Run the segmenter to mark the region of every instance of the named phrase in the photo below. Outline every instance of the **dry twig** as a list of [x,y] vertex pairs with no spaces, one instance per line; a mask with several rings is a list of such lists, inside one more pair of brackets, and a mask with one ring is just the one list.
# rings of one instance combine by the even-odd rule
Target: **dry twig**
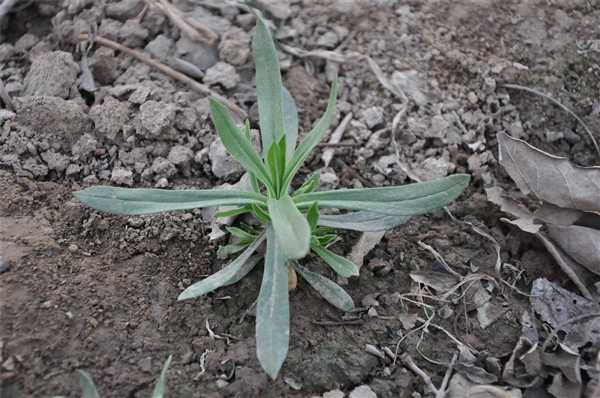
[[447,369],[442,383],[439,388],[434,385],[429,375],[416,365],[411,356],[406,353],[401,356],[401,360],[406,367],[421,378],[427,387],[435,394],[435,398],[442,398],[446,397],[448,386],[453,369],[458,357],[455,353]]
[[210,46],[214,46],[218,39],[218,35],[208,28],[199,24],[192,20],[185,17],[180,10],[166,0],[146,0],[147,4],[161,11],[170,19],[172,23],[180,29],[182,33],[195,42],[204,43]]
[[[213,96],[228,106],[236,115],[241,120],[247,117],[247,114],[235,104],[206,86],[175,70],[170,67],[159,62],[153,59],[139,51],[130,48],[108,39],[101,36],[94,36],[94,42],[102,46],[110,48],[114,50],[123,52],[152,67],[160,71],[170,77],[186,84],[192,89],[202,94]],[[90,35],[86,33],[82,33],[79,37],[80,41],[90,40]]]

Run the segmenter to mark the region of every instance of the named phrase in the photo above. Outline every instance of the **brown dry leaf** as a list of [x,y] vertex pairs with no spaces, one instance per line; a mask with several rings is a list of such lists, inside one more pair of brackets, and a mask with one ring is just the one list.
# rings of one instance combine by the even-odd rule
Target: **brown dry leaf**
[[384,236],[385,231],[376,231],[372,232],[363,232],[359,240],[353,247],[350,254],[350,260],[360,268],[363,266],[365,256],[376,246],[380,243]]
[[557,398],[576,397],[580,397],[582,393],[583,389],[582,384],[578,383],[574,383],[569,380],[561,373],[556,373],[553,377],[552,384],[548,388],[548,392],[552,395]]
[[485,384],[476,384],[471,382],[459,373],[456,373],[451,379],[447,393],[447,398],[522,398],[523,396],[521,391],[516,389],[509,390],[496,386]]
[[547,227],[549,235],[560,247],[576,261],[592,272],[600,275],[600,230],[579,226],[561,226],[548,224]]
[[542,367],[538,342],[538,333],[536,328],[532,321],[531,316],[526,310],[522,316],[521,322],[522,328],[522,333],[503,371],[503,380],[514,386],[521,387],[531,387],[539,383],[539,377]]
[[581,358],[578,352],[577,352],[563,344],[559,344],[558,349],[554,352],[544,352],[542,355],[542,361],[544,365],[559,369],[566,378],[573,383],[580,384],[582,383],[581,372]]
[[454,288],[457,283],[459,283],[459,279],[456,277],[448,273],[431,271],[432,272],[420,271],[416,271],[409,274],[411,279],[416,282],[428,286],[441,293],[446,292]]
[[298,281],[297,274],[293,267],[288,267],[288,290],[291,291],[295,290],[297,287]]
[[545,202],[542,206],[535,211],[534,216],[535,220],[540,220],[548,224],[551,224],[567,226],[575,224],[583,217],[590,214],[574,209],[568,209],[556,206]]
[[493,187],[485,189],[488,201],[492,202],[500,207],[502,211],[516,217],[515,221],[506,219],[505,221],[514,225],[526,232],[534,234],[541,230],[542,224],[535,223],[533,214],[523,205],[511,198],[507,196],[503,189],[499,187]]
[[584,168],[573,165],[567,158],[555,156],[540,150],[519,139],[514,138],[505,133],[498,133],[499,161],[524,194],[533,194],[539,199],[561,207],[576,209],[584,211],[600,211],[600,167],[592,167]]
[[594,302],[560,287],[544,278],[539,278],[534,281],[532,287],[530,300],[533,310],[539,315],[542,320],[550,325],[554,329],[562,330],[566,335],[562,343],[571,348],[578,348],[590,342],[593,344],[600,342],[600,319],[595,317],[579,322],[572,322],[573,319],[591,314],[600,313],[600,305]]

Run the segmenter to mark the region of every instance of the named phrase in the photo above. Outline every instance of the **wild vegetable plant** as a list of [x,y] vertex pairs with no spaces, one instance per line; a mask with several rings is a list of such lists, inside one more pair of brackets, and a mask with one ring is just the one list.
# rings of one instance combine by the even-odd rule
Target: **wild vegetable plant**
[[[78,370],[81,388],[83,389],[82,398],[101,398],[92,379],[90,375],[86,372],[82,370]],[[152,393],[151,398],[163,398],[165,394],[166,388],[166,378],[169,366],[171,365],[172,356],[169,356],[166,361],[164,365],[159,378]]]
[[[253,43],[262,151],[262,157],[251,142],[249,122],[240,128],[230,115],[225,105],[214,98],[210,98],[210,108],[215,128],[226,149],[246,170],[251,186],[248,190],[183,190],[131,189],[96,186],[75,193],[81,201],[92,208],[117,214],[134,215],[199,208],[227,206],[229,210],[216,213],[220,217],[247,214],[253,215],[259,222],[261,228],[233,227],[228,229],[237,241],[223,248],[226,253],[242,252],[230,264],[214,274],[190,286],[179,295],[179,300],[195,298],[239,281],[264,257],[263,277],[256,305],[256,336],[257,356],[263,369],[275,379],[288,353],[290,316],[288,292],[288,273],[297,272],[331,304],[344,311],[351,311],[354,307],[352,299],[343,289],[331,280],[304,267],[298,261],[311,252],[319,257],[341,277],[358,276],[359,270],[355,264],[330,250],[329,246],[336,241],[335,228],[363,231],[387,230],[405,222],[409,217],[443,207],[460,195],[469,182],[469,175],[454,175],[434,181],[393,187],[315,191],[319,183],[318,174],[311,175],[297,190],[292,188],[292,181],[312,151],[325,136],[334,117],[338,85],[333,83],[325,113],[298,145],[298,115],[294,100],[282,84],[276,49],[268,29],[263,20],[258,16]],[[321,209],[341,209],[350,211],[344,214],[321,214]],[[262,256],[260,249],[263,243],[266,247]]]

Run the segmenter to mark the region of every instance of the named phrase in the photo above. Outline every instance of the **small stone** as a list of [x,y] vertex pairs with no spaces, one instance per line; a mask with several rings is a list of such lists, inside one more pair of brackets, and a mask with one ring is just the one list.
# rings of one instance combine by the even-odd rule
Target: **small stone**
[[129,107],[126,102],[122,102],[112,97],[108,96],[104,100],[103,104],[93,106],[90,110],[89,115],[95,123],[95,130],[99,133],[101,138],[105,138],[112,142],[116,142],[119,132],[121,132],[124,126],[129,119]]
[[128,19],[120,28],[118,32],[118,36],[122,44],[128,47],[135,48],[143,46],[145,42],[149,35],[149,31],[145,27],[140,24],[134,19]]
[[15,48],[9,43],[4,43],[0,44],[0,63],[4,63],[9,61],[8,60],[14,56],[15,52]]
[[174,104],[154,101],[148,101],[141,105],[139,117],[140,123],[139,133],[149,138],[158,138],[167,133],[173,126],[176,112],[176,108]]
[[169,185],[168,179],[163,177],[158,180],[155,185],[155,188],[167,188]]
[[191,63],[203,71],[215,65],[218,61],[218,56],[217,49],[212,47],[203,45],[195,42],[183,35],[182,35],[176,43],[176,47],[175,56]]
[[131,103],[135,104],[140,105],[146,102],[148,99],[151,93],[151,89],[149,86],[143,85],[134,90],[134,92],[130,95],[128,99]]
[[345,396],[345,395],[341,390],[337,389],[335,390],[329,391],[324,393],[323,396],[323,398],[344,398]]
[[74,176],[79,173],[81,169],[79,165],[75,164],[69,164],[65,172],[65,175],[69,177],[72,176]]
[[24,95],[31,96],[51,96],[66,99],[70,97],[71,93],[76,87],[77,76],[79,72],[79,65],[73,60],[73,56],[69,53],[61,51],[56,51],[42,54],[34,59],[27,75],[24,80],[25,86],[24,91]]
[[323,47],[329,49],[334,49],[337,44],[339,40],[338,36],[335,32],[331,31],[327,31],[322,35],[318,38],[317,43],[318,46]]
[[414,70],[410,70],[408,71],[395,71],[392,75],[391,79],[393,84],[405,92],[407,96],[414,100],[417,105],[421,106],[425,105],[428,101],[427,95],[425,94],[426,90],[426,84],[420,77],[418,71]]
[[441,115],[435,115],[431,120],[431,127],[424,132],[424,137],[429,138],[439,138],[441,139],[445,137],[450,126],[450,123]]
[[177,166],[185,166],[189,164],[192,159],[194,155],[193,151],[189,148],[182,145],[175,145],[170,151],[168,156],[168,160],[172,163]]
[[9,372],[11,372],[15,370],[15,363],[13,355],[12,357],[11,355],[8,359],[3,362],[1,367],[5,370]]
[[39,42],[39,38],[36,36],[30,33],[26,33],[17,40],[15,44],[15,49],[20,52],[26,52],[30,50],[32,48]]
[[122,0],[117,2],[107,4],[105,10],[108,17],[117,19],[121,20],[125,20],[136,17],[142,10],[145,4],[143,0]]
[[133,180],[133,175],[132,171],[124,168],[119,167],[115,167],[112,171],[111,176],[111,182],[116,183],[114,184],[121,185],[132,186],[134,181]]
[[320,177],[320,184],[328,189],[333,189],[337,187],[339,183],[339,179],[338,177],[333,170],[334,169],[326,169],[321,172]]
[[361,120],[366,124],[369,129],[375,128],[383,124],[384,120],[384,111],[382,107],[375,106],[366,109],[362,112],[361,116]]
[[159,35],[153,40],[146,45],[145,50],[147,52],[152,56],[160,60],[165,60],[169,55],[174,44],[173,40],[165,35]]
[[78,159],[83,159],[95,151],[98,146],[98,142],[94,137],[89,134],[85,134],[72,146],[71,150],[72,154]]
[[216,382],[217,388],[221,389],[224,388],[229,385],[229,381],[228,383],[227,381],[222,379],[218,379]]
[[3,259],[1,255],[0,257],[0,274],[7,272],[10,270],[10,265],[8,261]]
[[227,179],[240,174],[243,170],[241,166],[227,151],[219,137],[210,145],[208,155],[211,162],[211,172],[218,178],[222,178]]
[[47,164],[49,170],[54,170],[61,173],[67,169],[69,162],[69,158],[66,156],[51,150],[41,153],[41,157],[43,161]]
[[204,83],[210,85],[216,84],[220,84],[227,89],[231,89],[235,87],[240,81],[240,77],[233,66],[227,63],[223,62],[219,62],[213,66],[206,71],[206,75],[204,77]]
[[278,19],[284,20],[290,17],[292,12],[291,7],[291,0],[256,0],[257,7],[263,10],[270,14],[274,17]]
[[151,357],[144,357],[146,358],[142,358],[138,363],[139,368],[144,372],[149,373],[152,371],[152,361]]
[[72,320],[74,316],[72,312],[71,311],[67,311],[66,313],[65,311],[65,316],[70,320]]
[[120,73],[118,60],[115,56],[114,50],[103,47],[96,49],[90,60],[90,66],[94,79],[101,85],[112,85]]
[[44,301],[41,305],[41,308],[46,309],[50,308],[52,306],[52,302],[50,300],[46,300],[48,301]]
[[159,177],[159,178],[164,177],[168,178],[176,174],[177,170],[175,166],[169,160],[162,157],[156,157],[151,167],[153,173]]
[[350,392],[349,398],[377,398],[377,396],[373,390],[367,385],[362,385],[357,387]]
[[221,39],[218,49],[219,49],[219,57],[221,60],[233,65],[242,65],[246,63],[250,53],[250,45],[251,37],[243,30],[237,27],[233,27],[227,30]]

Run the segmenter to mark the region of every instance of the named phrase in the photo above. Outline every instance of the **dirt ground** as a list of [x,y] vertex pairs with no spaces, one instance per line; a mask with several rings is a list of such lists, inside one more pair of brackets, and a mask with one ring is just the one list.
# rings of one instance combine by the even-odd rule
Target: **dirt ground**
[[[208,213],[195,211],[140,217],[121,217],[93,212],[77,203],[71,192],[93,184],[175,188],[210,187],[237,181],[241,170],[221,152],[208,117],[205,96],[118,51],[95,47],[86,55],[98,90],[90,93],[78,86],[82,55],[72,38],[95,25],[99,34],[163,60],[183,59],[201,69],[203,82],[242,107],[256,123],[252,59],[248,54],[253,18],[240,8],[209,1],[179,0],[172,2],[220,34],[219,48],[194,48],[158,10],[150,10],[139,23],[135,19],[145,4],[142,0],[57,2],[47,0],[16,6],[0,25],[0,76],[15,103],[16,111],[0,110],[0,397],[80,397],[76,369],[86,369],[93,377],[102,397],[148,397],[165,358],[175,356],[168,377],[169,397],[312,397],[338,389],[346,393],[365,384],[379,397],[427,397],[422,381],[399,362],[367,352],[366,345],[408,352],[438,385],[457,346],[449,335],[504,364],[521,334],[521,316],[528,299],[499,282],[490,299],[500,313],[492,325],[484,329],[470,300],[426,301],[432,308],[424,312],[409,272],[444,270],[439,260],[417,242],[432,246],[452,268],[463,274],[480,273],[495,278],[496,253],[493,244],[462,221],[476,225],[500,242],[502,262],[512,265],[505,279],[527,293],[533,280],[542,276],[572,290],[573,286],[538,241],[498,220],[503,213],[485,199],[484,188],[497,185],[514,194],[516,187],[498,164],[496,133],[505,132],[586,166],[596,162],[592,144],[576,121],[542,98],[502,87],[507,82],[535,88],[553,96],[579,114],[594,131],[599,127],[600,2],[592,0],[459,0],[357,0],[260,2],[274,21],[279,42],[305,50],[322,49],[369,55],[408,95],[410,103],[397,135],[400,159],[396,155],[390,136],[392,121],[403,101],[384,88],[364,61],[336,64],[322,59],[300,58],[281,51],[284,82],[297,100],[304,132],[323,111],[332,71],[338,69],[342,89],[336,125],[351,111],[353,117],[329,166],[323,170],[326,184],[336,187],[375,186],[410,183],[402,163],[424,179],[460,172],[473,174],[472,186],[449,208],[459,222],[440,211],[411,219],[407,224],[386,233],[381,243],[367,255],[360,275],[345,286],[361,310],[347,315],[328,305],[302,281],[291,295],[291,349],[278,381],[269,381],[256,360],[252,305],[258,294],[260,266],[239,284],[197,300],[176,302],[183,288],[219,269],[225,263],[215,255],[224,239],[209,241]],[[361,234],[345,233],[335,251],[348,256]],[[416,316],[425,319],[436,310],[435,327],[412,333]],[[320,156],[314,156],[302,172],[324,167]],[[333,277],[323,265],[310,257],[305,262]]]

